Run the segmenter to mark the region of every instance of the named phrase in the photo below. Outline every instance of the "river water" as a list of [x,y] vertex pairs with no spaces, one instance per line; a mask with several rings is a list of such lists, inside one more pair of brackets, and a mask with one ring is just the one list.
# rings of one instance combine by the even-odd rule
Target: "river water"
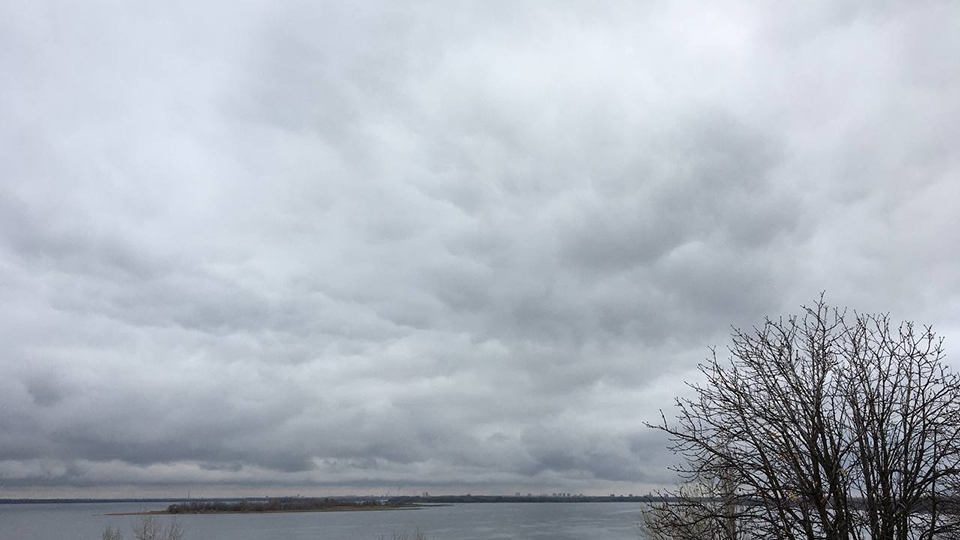
[[[639,505],[631,503],[475,503],[407,510],[352,512],[260,514],[179,515],[185,540],[381,540],[392,540],[394,533],[411,535],[418,529],[429,540],[483,540],[506,539],[529,540],[639,540],[636,525],[639,518]],[[132,540],[131,524],[138,518],[134,516],[111,516],[106,514],[166,508],[166,504],[120,503],[80,503],[76,504],[0,504],[0,540],[100,540],[105,526],[119,527],[127,540]],[[158,516],[164,524],[169,517]]]

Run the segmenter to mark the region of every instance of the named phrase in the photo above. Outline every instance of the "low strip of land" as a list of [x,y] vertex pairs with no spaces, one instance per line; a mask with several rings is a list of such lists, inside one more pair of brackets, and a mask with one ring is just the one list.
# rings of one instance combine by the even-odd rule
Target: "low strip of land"
[[376,511],[413,509],[422,506],[414,503],[398,503],[371,501],[367,500],[354,502],[328,498],[276,498],[263,501],[254,501],[246,500],[230,502],[224,501],[194,501],[171,504],[164,510],[136,512],[114,513],[108,515],[222,514],[281,513]]

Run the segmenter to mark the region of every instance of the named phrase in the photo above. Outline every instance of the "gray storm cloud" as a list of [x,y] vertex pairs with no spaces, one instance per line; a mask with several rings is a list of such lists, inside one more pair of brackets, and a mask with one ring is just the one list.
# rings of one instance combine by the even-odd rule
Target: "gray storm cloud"
[[361,8],[333,2],[84,3],[11,1],[0,7],[0,335],[0,497],[47,493],[178,493],[186,486],[218,493],[297,489],[327,493],[425,489],[453,492],[641,492],[673,481],[663,439],[641,425],[669,406],[711,346],[724,346],[730,329],[796,310],[826,289],[828,302],[934,325],[950,344],[960,338],[960,281],[957,143],[960,129],[960,9],[951,3],[804,2],[788,6],[668,4],[365,3]]

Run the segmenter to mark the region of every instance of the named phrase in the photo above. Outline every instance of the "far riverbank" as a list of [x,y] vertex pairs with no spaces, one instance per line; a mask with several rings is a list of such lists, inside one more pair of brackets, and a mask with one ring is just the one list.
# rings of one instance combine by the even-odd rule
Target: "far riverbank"
[[398,502],[378,500],[348,500],[333,498],[317,498],[284,497],[262,500],[214,501],[204,500],[173,503],[164,510],[157,510],[116,514],[114,515],[161,515],[198,514],[251,514],[274,513],[337,512],[374,511],[416,509],[422,505],[412,502]]

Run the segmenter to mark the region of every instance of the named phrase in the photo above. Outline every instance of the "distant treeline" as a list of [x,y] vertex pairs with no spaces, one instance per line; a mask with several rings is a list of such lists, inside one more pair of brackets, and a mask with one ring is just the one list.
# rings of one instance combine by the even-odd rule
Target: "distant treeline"
[[511,496],[501,495],[443,495],[439,496],[403,496],[391,497],[388,501],[397,505],[410,504],[428,504],[433,503],[442,504],[465,503],[539,503],[550,502],[573,503],[596,502],[633,502],[640,503],[663,502],[664,498],[654,495],[632,496],[619,496],[615,495],[603,496],[568,495],[563,496],[541,495]]
[[366,500],[349,500],[330,498],[313,498],[286,497],[282,498],[271,498],[266,500],[212,501],[195,501],[183,502],[169,505],[167,511],[171,514],[204,513],[224,513],[287,512],[298,512],[317,511],[337,509],[369,509],[401,506],[390,501]]

